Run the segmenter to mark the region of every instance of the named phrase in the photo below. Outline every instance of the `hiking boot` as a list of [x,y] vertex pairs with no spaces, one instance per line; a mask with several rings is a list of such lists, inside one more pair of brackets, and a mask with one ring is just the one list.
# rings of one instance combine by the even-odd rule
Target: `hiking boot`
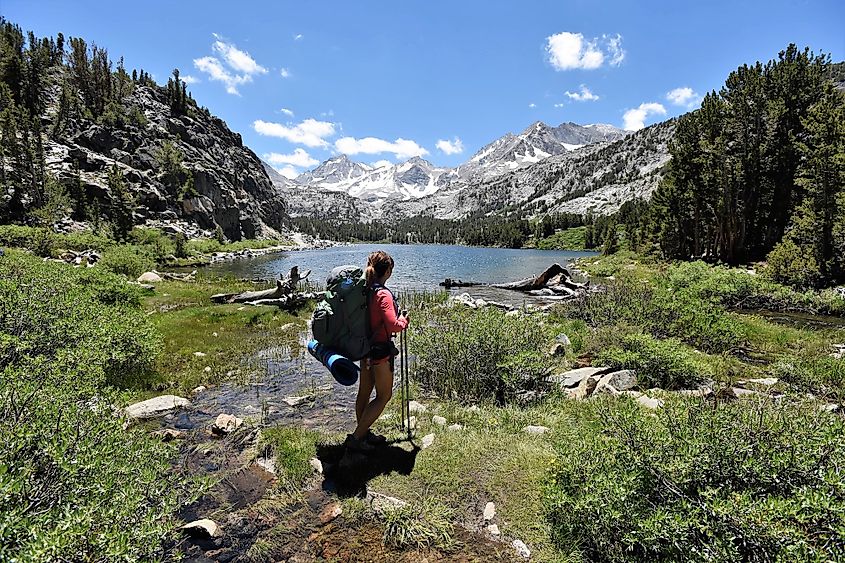
[[375,447],[371,444],[367,442],[366,438],[362,439],[357,439],[353,434],[349,434],[346,439],[344,445],[348,451],[364,453],[369,453],[374,451]]
[[386,444],[387,440],[384,436],[376,434],[371,431],[368,431],[364,438],[367,443],[374,446],[382,446]]

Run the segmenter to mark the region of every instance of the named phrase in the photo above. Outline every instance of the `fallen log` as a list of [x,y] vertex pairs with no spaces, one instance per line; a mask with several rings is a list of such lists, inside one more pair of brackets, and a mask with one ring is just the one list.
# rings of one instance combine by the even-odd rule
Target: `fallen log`
[[471,287],[482,285],[484,285],[478,282],[464,282],[459,279],[455,280],[447,277],[444,281],[439,283],[439,286],[443,287],[446,289],[454,288]]
[[527,278],[513,282],[498,284],[493,284],[493,287],[530,293],[536,295],[556,295],[571,296],[584,289],[588,286],[588,283],[579,283],[572,281],[571,277],[568,271],[557,263],[555,263],[538,276],[533,278]]
[[306,270],[304,275],[300,275],[298,267],[294,266],[287,277],[276,280],[276,287],[264,290],[239,293],[218,294],[211,296],[211,300],[216,303],[254,303],[260,301],[287,299],[292,295],[296,295],[295,290],[298,283],[310,276],[311,270]]

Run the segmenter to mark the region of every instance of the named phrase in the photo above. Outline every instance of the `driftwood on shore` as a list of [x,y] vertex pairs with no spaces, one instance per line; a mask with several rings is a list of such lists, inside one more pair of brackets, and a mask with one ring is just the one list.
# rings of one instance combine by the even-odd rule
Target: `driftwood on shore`
[[534,278],[528,278],[512,282],[492,285],[493,287],[530,293],[536,295],[557,295],[572,296],[587,288],[588,283],[577,283],[573,281],[568,271],[557,263],[555,263],[538,276]]
[[439,286],[443,287],[446,289],[454,288],[473,287],[478,286],[483,284],[476,282],[465,282],[459,279],[446,278],[444,281],[439,283]]
[[312,271],[306,270],[304,274],[300,274],[298,267],[293,266],[287,276],[276,281],[276,287],[265,290],[234,293],[218,294],[211,296],[211,300],[216,303],[242,303],[252,305],[264,305],[290,309],[300,305],[311,299],[318,298],[318,293],[296,291],[297,284],[308,277]]

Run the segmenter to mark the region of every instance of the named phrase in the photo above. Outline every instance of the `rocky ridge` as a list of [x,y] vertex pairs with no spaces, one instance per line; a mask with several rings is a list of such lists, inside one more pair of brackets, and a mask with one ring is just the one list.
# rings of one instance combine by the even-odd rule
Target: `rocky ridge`
[[[191,104],[186,115],[174,115],[169,106],[165,88],[134,82],[130,93],[123,98],[122,105],[138,117],[116,124],[92,119],[80,113],[66,120],[61,132],[46,138],[44,149],[47,170],[66,186],[79,182],[87,198],[105,202],[113,201],[107,180],[108,170],[115,164],[120,169],[136,201],[135,220],[139,224],[149,220],[186,220],[211,231],[219,225],[230,240],[271,236],[284,228],[287,218],[283,197],[268,176],[256,155],[243,144],[240,134],[231,131],[222,120]],[[192,180],[192,189],[180,192],[181,186],[168,185],[161,161],[161,151],[167,141],[180,153],[184,175]],[[46,113],[41,117],[46,129],[52,127],[58,116],[63,68],[51,76]]]

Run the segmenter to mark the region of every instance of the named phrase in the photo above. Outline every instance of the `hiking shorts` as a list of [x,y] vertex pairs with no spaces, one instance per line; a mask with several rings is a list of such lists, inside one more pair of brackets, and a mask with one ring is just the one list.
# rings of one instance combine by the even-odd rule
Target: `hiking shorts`
[[394,370],[395,362],[395,357],[399,354],[399,350],[395,346],[392,340],[391,341],[374,343],[368,356],[369,363],[372,365],[379,365],[389,361],[392,371]]

